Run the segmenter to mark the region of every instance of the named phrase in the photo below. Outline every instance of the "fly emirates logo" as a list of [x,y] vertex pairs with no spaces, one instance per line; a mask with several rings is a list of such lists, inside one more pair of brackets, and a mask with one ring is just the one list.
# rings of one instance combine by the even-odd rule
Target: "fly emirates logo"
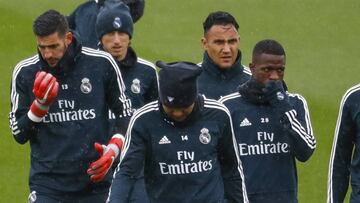
[[178,163],[171,164],[163,162],[159,162],[159,165],[161,174],[168,175],[188,174],[199,173],[209,171],[212,169],[212,160],[203,160],[195,161],[195,152],[181,151],[177,151],[177,159]]
[[62,111],[54,112],[50,112],[43,118],[43,122],[45,123],[60,122],[73,121],[86,120],[95,119],[96,117],[95,109],[75,109],[75,101],[73,100],[57,100],[57,102],[58,108]]
[[289,146],[287,143],[275,142],[274,141],[274,133],[262,132],[257,132],[257,139],[258,143],[251,145],[244,143],[240,143],[239,146],[240,155],[243,156],[255,155],[272,154],[289,153]]

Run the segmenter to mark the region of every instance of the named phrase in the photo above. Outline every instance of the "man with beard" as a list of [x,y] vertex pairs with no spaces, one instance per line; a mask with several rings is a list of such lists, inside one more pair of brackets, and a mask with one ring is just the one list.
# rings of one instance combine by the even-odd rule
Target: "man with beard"
[[[31,164],[29,182],[30,189],[29,202],[45,202],[49,203],[73,201],[78,202],[104,202],[107,195],[112,173],[108,173],[114,160],[121,150],[128,122],[118,119],[115,123],[114,128],[110,130],[108,126],[108,112],[110,108],[118,117],[122,116],[129,118],[131,114],[131,103],[124,93],[125,88],[118,65],[109,54],[82,46],[78,40],[69,29],[66,17],[54,10],[49,10],[39,16],[33,23],[33,31],[36,37],[38,54],[22,61],[17,64],[12,74],[10,125],[14,139],[22,145],[29,141],[31,149]],[[100,153],[100,158],[97,151],[93,147],[96,142],[109,144],[103,148],[99,144],[95,146]],[[90,178],[86,172],[90,166]]]

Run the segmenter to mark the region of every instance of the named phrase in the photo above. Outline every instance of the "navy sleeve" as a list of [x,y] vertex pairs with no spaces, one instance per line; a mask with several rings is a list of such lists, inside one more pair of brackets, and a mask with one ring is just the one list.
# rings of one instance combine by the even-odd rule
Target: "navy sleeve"
[[127,132],[125,141],[125,145],[120,157],[120,162],[114,174],[112,185],[111,185],[108,199],[110,203],[127,203],[133,189],[135,183],[138,179],[142,172],[144,168],[144,163],[146,151],[146,138],[144,137],[144,133],[137,130],[136,121],[136,115],[130,120],[130,126]]
[[31,121],[27,115],[31,104],[34,99],[34,97],[29,89],[33,86],[29,84],[34,80],[30,80],[31,75],[27,75],[26,74],[27,78],[22,77],[23,73],[21,70],[21,64],[19,63],[15,69],[13,75],[11,85],[11,111],[9,114],[10,126],[13,136],[17,142],[21,144],[25,144],[32,137],[36,135],[38,123]]
[[109,57],[110,62],[112,67],[109,70],[108,77],[107,81],[108,81],[106,92],[107,96],[107,102],[111,110],[115,115],[115,124],[112,133],[113,135],[119,133],[123,135],[126,133],[127,125],[128,127],[129,120],[132,114],[131,102],[129,98],[125,95],[125,86],[121,74],[120,70],[113,58]]
[[151,85],[148,92],[147,92],[145,96],[146,101],[144,102],[148,103],[152,101],[154,101],[158,99],[158,78],[156,70],[155,69],[152,73],[152,77],[151,78],[152,80]]
[[237,143],[235,138],[230,116],[228,116],[223,124],[224,128],[222,137],[220,141],[219,152],[219,158],[221,165],[221,170],[224,182],[224,186],[225,198],[230,203],[244,203],[248,202],[248,201],[244,179],[244,175],[240,158],[237,152]]
[[289,133],[291,142],[291,149],[297,160],[304,162],[310,158],[312,154],[316,147],[316,142],[315,138],[313,134],[308,107],[305,99],[299,95],[294,96],[300,101],[296,103],[293,109],[285,113],[287,120],[284,125]]
[[348,101],[344,95],[344,97],[340,106],[338,118],[333,141],[333,146],[329,165],[328,196],[328,203],[341,203],[343,202],[347,192],[349,183],[350,169],[353,148],[354,146],[356,129],[356,125],[352,117],[352,113],[356,113],[351,108]]

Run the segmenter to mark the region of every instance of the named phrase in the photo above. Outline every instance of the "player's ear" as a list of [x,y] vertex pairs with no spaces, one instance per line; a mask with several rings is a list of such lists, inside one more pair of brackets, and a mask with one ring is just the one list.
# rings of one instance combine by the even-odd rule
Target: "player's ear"
[[203,49],[206,50],[207,50],[208,47],[206,46],[208,45],[207,41],[205,37],[202,37],[201,40],[201,44]]
[[250,70],[252,73],[253,74],[255,70],[255,64],[251,62],[250,64],[249,62],[249,66]]
[[73,35],[71,32],[67,32],[65,35],[65,42],[68,46],[72,41],[73,37]]

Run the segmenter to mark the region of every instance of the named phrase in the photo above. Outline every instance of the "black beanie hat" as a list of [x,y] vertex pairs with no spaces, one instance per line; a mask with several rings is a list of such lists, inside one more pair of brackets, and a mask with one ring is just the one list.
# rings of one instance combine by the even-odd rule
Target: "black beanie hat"
[[118,3],[109,4],[105,4],[97,16],[97,18],[95,26],[97,36],[101,42],[102,35],[115,31],[117,31],[124,32],[128,34],[130,39],[131,39],[133,32],[133,20],[132,20],[128,6],[121,2],[116,2]]
[[169,107],[181,108],[189,106],[195,102],[198,93],[197,86],[197,78],[202,71],[201,67],[200,67],[193,63],[189,62],[175,62],[167,64],[161,61],[157,61],[156,64],[160,68],[159,75],[159,94],[161,103]]

